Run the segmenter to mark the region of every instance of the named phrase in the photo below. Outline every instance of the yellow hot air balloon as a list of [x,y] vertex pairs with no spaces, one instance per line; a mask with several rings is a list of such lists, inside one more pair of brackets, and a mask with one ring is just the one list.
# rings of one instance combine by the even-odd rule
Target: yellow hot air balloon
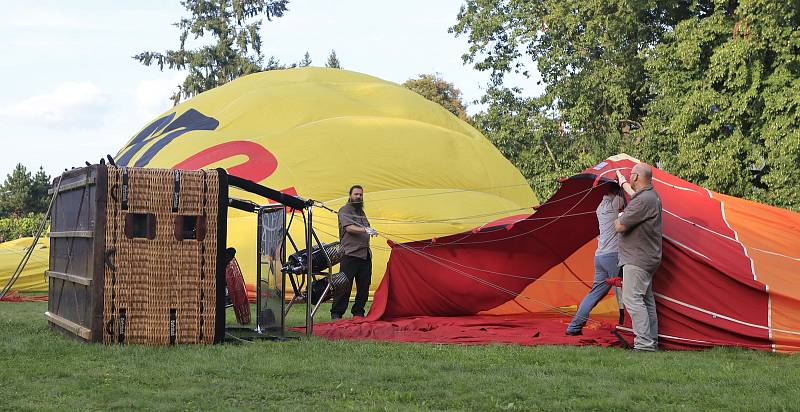
[[[365,189],[365,210],[372,224],[384,237],[373,239],[373,290],[384,274],[389,251],[385,238],[400,242],[455,234],[507,216],[529,213],[537,200],[522,174],[478,131],[437,104],[399,85],[367,75],[344,70],[310,67],[255,73],[203,93],[167,111],[139,131],[116,155],[117,164],[130,166],[191,169],[223,167],[233,174],[275,189],[321,201],[335,211],[346,202],[349,187],[358,183]],[[255,283],[256,263],[256,216],[233,209],[229,210],[228,243],[237,249],[237,257],[248,283]],[[313,219],[323,242],[338,240],[337,215],[317,207]],[[265,203],[265,199],[233,189],[230,196]],[[300,224],[294,238],[302,242]]]

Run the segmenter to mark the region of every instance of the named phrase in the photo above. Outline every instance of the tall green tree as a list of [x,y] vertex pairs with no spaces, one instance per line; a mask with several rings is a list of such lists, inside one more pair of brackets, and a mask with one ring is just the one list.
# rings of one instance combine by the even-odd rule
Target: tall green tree
[[332,50],[328,57],[325,67],[332,68],[341,69],[342,67],[340,61],[337,56],[335,50]]
[[31,203],[31,194],[32,178],[30,172],[21,164],[17,164],[15,168],[11,173],[7,175],[6,179],[0,187],[0,217],[11,216],[21,216],[28,212],[28,208]]
[[27,213],[42,213],[46,212],[50,202],[51,195],[48,194],[48,191],[51,187],[51,176],[46,173],[41,166],[31,180],[30,198],[27,208]]
[[437,75],[429,74],[421,74],[417,78],[409,79],[401,85],[440,105],[450,112],[463,120],[467,120],[466,108],[462,100],[461,91],[452,83],[446,81]]
[[[514,116],[524,116],[543,129],[539,135],[554,137],[547,141],[555,158],[553,173],[561,159],[575,159],[570,172],[580,170],[611,154],[623,151],[650,162],[656,163],[669,172],[721,192],[797,209],[799,176],[798,99],[798,1],[741,0],[466,0],[451,31],[468,38],[469,48],[463,60],[492,75],[488,95],[489,109],[475,118],[505,111],[508,125],[523,124]],[[507,92],[504,81],[509,73],[529,73],[537,69],[546,85],[545,93],[526,111],[517,110],[526,97],[492,99]],[[513,140],[492,138],[492,134],[504,128],[491,127],[484,130],[493,141],[527,145],[539,152],[544,142],[529,132]],[[538,169],[529,165],[517,163],[522,171]]]
[[680,1],[576,0],[544,0],[532,1],[510,0],[468,0],[458,15],[458,23],[451,29],[456,35],[466,35],[471,47],[464,56],[465,62],[473,63],[477,69],[490,72],[493,85],[501,85],[506,75],[513,72],[527,74],[537,69],[547,87],[542,100],[545,111],[555,111],[575,140],[573,149],[594,158],[601,154],[624,150],[632,137],[630,133],[641,125],[644,106],[652,96],[647,86],[647,74],[644,66],[645,56],[639,52],[652,47],[681,16]]
[[660,160],[666,168],[689,180],[729,194],[760,200],[771,204],[800,210],[800,67],[800,30],[800,1],[741,0],[737,2],[717,2],[703,13],[682,21],[649,54],[646,67],[652,79],[651,87],[658,95],[647,107],[646,131],[654,138],[645,140],[649,157]]
[[49,205],[50,196],[47,192],[51,185],[50,183],[51,177],[45,173],[41,166],[39,170],[33,177],[23,164],[17,164],[12,173],[8,174],[5,180],[0,187],[0,217],[4,217],[13,216],[18,217],[33,213],[41,213],[46,212]]
[[[184,0],[180,3],[190,14],[174,24],[181,30],[178,49],[161,52],[143,52],[132,57],[146,66],[157,65],[162,72],[165,66],[171,69],[188,71],[187,76],[172,97],[174,104],[178,104],[182,99],[190,97],[248,74],[282,67],[276,58],[271,57],[265,61],[262,51],[262,40],[259,32],[263,17],[270,21],[274,18],[282,17],[287,10],[288,0],[222,0],[218,1],[198,0]],[[190,36],[201,46],[194,48],[187,48],[187,42]]]

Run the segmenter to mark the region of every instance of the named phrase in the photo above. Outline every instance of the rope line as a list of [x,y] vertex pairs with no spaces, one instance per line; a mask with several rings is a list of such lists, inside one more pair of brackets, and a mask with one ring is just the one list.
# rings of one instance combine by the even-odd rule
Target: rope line
[[64,175],[62,174],[55,188],[46,212],[43,216],[36,234],[30,247],[28,247],[20,262],[4,287],[0,291],[0,299],[5,297],[19,277],[27,264],[30,257],[33,253],[35,247],[49,219],[54,202],[59,193],[59,191]]
[[[410,198],[433,196],[456,193],[471,192],[471,193],[478,192],[484,192],[499,189],[504,189],[524,186],[530,188],[529,183],[523,183],[519,184],[487,187],[480,188],[466,189],[423,189],[426,190],[446,190],[442,192],[417,194],[413,195],[402,196],[378,199],[374,200],[374,202],[393,200],[398,200]],[[348,196],[337,197],[339,198],[330,199],[321,203],[325,204],[332,203],[337,203],[348,198]],[[400,189],[395,189],[380,191],[380,193],[384,193],[394,191],[417,190],[421,188],[404,188]]]
[[[386,221],[381,225],[394,224],[408,224],[445,223],[449,221],[460,221],[467,222],[466,219],[523,210],[528,208],[520,208],[494,212],[481,215],[466,216],[458,218],[427,220],[410,220],[383,218],[370,218],[371,220],[380,221]],[[664,212],[694,226],[720,237],[738,244],[739,243],[736,239],[680,216],[665,208]],[[608,184],[608,181],[604,181],[595,186],[555,200],[546,202],[538,207],[559,202],[582,194],[583,196],[568,212],[572,210],[583,201],[590,191],[604,184]],[[431,244],[435,246],[488,243],[507,240],[516,237],[525,235],[543,228],[550,224],[547,224],[532,231],[523,233],[517,235],[479,242],[466,242],[440,243]],[[557,220],[564,218],[594,213],[590,211],[571,214],[565,213],[558,216],[548,217],[537,217],[534,215],[518,221]],[[769,250],[753,247],[748,247],[748,249],[800,262],[800,257],[796,257]],[[420,241],[396,233],[382,232],[404,240],[410,242],[416,242]],[[666,183],[658,179],[657,181],[672,189],[685,191],[689,189]],[[426,233],[407,233],[406,236],[415,235],[436,235],[438,232],[432,232]],[[465,235],[462,239],[466,238],[470,235]]]
[[570,213],[584,201],[594,187],[584,193],[584,196],[569,209],[565,212],[541,226],[528,231],[513,235],[512,235],[497,239],[493,239],[482,241],[458,242],[453,242],[445,244],[431,243],[430,247],[457,245],[466,245],[483,244],[512,239],[531,234],[549,226],[570,214]]
[[[434,255],[425,252],[419,249],[393,242],[396,244],[404,248],[416,250],[432,259],[441,261],[467,269],[488,273],[500,276],[523,279],[534,280],[541,282],[564,283],[577,283],[584,284],[587,282],[580,280],[563,280],[553,279],[549,280],[541,278],[532,274],[528,275],[519,275],[503,272],[493,271],[462,264]],[[390,251],[393,249],[390,248],[371,245],[371,248]],[[320,232],[333,237],[334,235],[324,230],[317,230]],[[383,238],[392,241],[383,232],[378,234]],[[322,224],[325,226],[331,227],[330,225]]]
[[[384,221],[384,224],[390,224],[387,222],[398,222],[395,224],[415,224],[438,223],[442,223],[464,221],[468,221],[468,219],[479,218],[520,211],[532,209],[534,207],[523,207],[519,208],[502,210],[467,216],[458,217],[454,218],[436,219],[420,220],[402,219],[378,217],[370,217],[371,220],[376,221]],[[604,181],[593,187],[588,188],[555,200],[550,200],[535,207],[540,208],[547,205],[555,204],[591,191],[592,190],[610,182]],[[349,214],[345,214],[345,216],[356,216]]]
[[[571,318],[577,315],[560,307],[554,306],[520,293],[515,292],[511,290],[479,277],[470,274],[431,258],[428,254],[420,250],[414,249],[398,243],[399,247],[404,248],[452,271],[477,282],[507,294],[513,297],[526,299],[547,309],[554,311]],[[602,325],[605,323],[587,317],[580,317],[588,323]],[[523,308],[530,313],[528,309],[523,306]]]

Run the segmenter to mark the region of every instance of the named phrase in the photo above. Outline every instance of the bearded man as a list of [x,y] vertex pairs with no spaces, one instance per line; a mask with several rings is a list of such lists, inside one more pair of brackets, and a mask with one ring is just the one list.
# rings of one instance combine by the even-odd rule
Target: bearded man
[[331,310],[331,319],[341,319],[347,309],[351,292],[353,279],[356,284],[356,296],[351,311],[354,318],[365,316],[365,305],[368,299],[372,270],[372,256],[369,243],[371,236],[376,236],[378,232],[371,228],[364,210],[363,188],[359,185],[355,185],[350,188],[348,202],[338,210],[338,217],[339,237],[345,255],[340,267],[342,272],[347,276],[348,282],[344,286],[342,291],[335,294]]

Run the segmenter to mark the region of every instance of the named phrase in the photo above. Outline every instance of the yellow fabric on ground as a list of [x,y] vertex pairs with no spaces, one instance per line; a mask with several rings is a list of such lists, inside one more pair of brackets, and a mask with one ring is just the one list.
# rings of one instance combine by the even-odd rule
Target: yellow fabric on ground
[[[49,238],[40,238],[23,271],[15,283],[12,289],[22,292],[42,292],[47,291],[47,280],[44,275],[45,271],[48,269],[49,251]],[[5,286],[21,261],[33,241],[33,237],[28,237],[0,243],[0,288]]]

